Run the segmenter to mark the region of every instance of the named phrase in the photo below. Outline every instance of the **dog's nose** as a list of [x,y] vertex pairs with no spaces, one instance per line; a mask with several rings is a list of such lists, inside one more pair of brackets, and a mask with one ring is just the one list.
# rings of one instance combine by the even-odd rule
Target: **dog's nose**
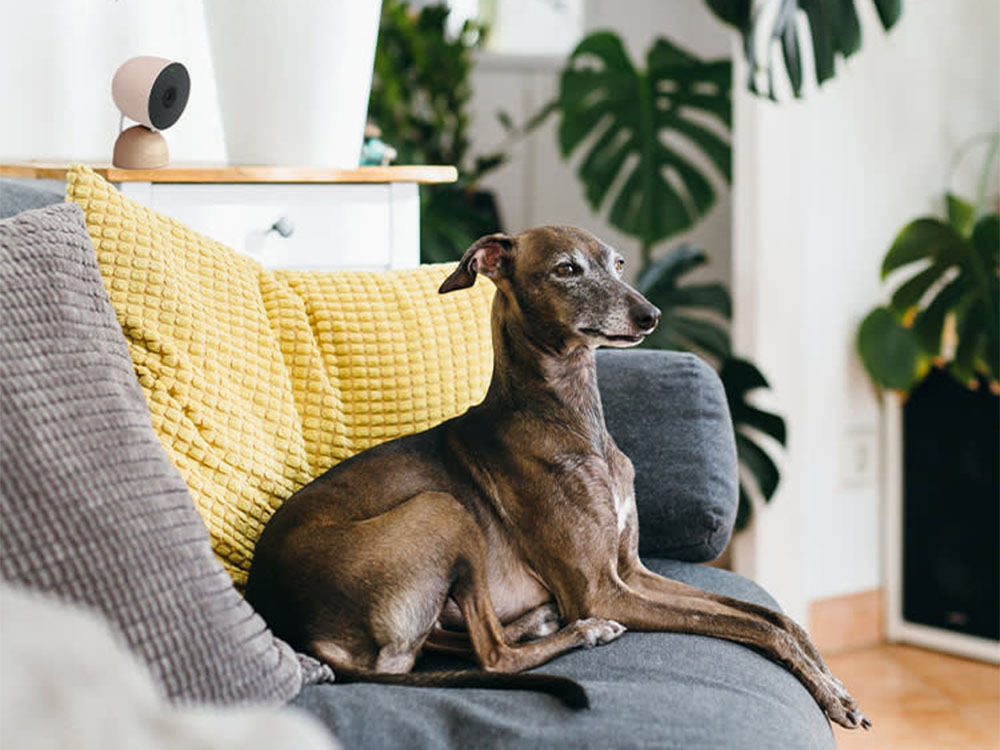
[[633,312],[633,320],[637,328],[642,331],[650,331],[656,327],[661,317],[661,311],[650,304]]

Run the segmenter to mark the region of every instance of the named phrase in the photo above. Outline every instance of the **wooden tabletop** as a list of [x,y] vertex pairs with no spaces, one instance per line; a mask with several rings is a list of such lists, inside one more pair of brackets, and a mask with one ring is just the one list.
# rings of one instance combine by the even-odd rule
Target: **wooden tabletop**
[[[90,168],[110,182],[199,183],[376,183],[409,182],[423,184],[453,183],[457,178],[457,170],[452,166],[421,165],[405,166],[371,166],[352,169],[335,169],[315,167],[277,166],[173,165],[159,169],[141,170],[122,169],[106,164],[89,164]],[[64,179],[70,164],[49,162],[0,163],[0,177]]]

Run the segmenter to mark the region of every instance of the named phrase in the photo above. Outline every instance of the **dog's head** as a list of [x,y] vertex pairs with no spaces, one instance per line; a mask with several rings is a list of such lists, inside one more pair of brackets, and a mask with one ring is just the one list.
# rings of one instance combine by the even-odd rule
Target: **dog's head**
[[443,293],[472,286],[478,274],[486,276],[495,283],[504,300],[506,313],[519,316],[525,329],[549,349],[561,352],[578,345],[627,347],[637,344],[657,326],[661,312],[623,280],[624,260],[620,254],[589,232],[574,227],[554,226],[529,230],[515,236],[496,234],[480,238],[466,251],[457,268],[442,284],[439,291]]

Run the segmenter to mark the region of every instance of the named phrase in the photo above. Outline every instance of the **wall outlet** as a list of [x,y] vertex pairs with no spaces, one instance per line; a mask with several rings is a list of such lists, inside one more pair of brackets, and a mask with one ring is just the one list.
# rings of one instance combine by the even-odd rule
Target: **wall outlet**
[[879,453],[878,432],[873,429],[852,429],[843,433],[840,443],[839,470],[840,484],[845,487],[856,488],[876,486],[878,481]]

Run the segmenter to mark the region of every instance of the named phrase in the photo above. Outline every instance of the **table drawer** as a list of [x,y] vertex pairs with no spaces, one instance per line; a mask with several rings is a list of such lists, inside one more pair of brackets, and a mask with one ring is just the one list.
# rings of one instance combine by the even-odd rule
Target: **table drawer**
[[386,184],[193,184],[153,183],[149,188],[148,204],[156,210],[168,215],[272,268],[325,269],[359,268],[364,269],[383,269],[399,265],[398,248],[393,248],[393,189]]

